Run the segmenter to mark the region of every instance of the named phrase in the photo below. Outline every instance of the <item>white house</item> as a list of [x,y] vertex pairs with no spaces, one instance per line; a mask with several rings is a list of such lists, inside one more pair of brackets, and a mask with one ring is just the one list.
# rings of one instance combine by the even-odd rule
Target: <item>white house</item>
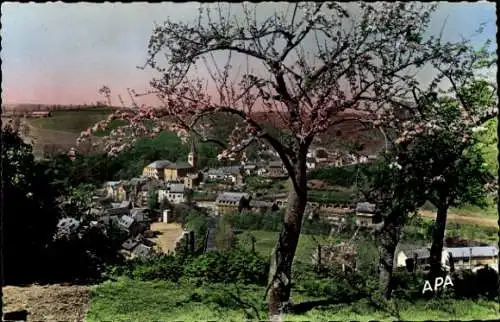
[[185,188],[184,184],[180,183],[169,183],[165,187],[158,190],[158,200],[160,203],[166,198],[170,203],[177,204],[181,203],[185,201]]
[[306,166],[308,170],[311,170],[316,168],[316,160],[313,158],[312,157],[308,157],[306,161]]

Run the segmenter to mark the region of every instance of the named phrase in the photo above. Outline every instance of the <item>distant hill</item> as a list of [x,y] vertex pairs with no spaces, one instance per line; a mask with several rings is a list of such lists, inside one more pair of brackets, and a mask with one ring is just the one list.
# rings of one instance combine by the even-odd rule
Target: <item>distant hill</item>
[[[6,118],[14,112],[52,111],[51,116],[42,118],[26,118],[30,131],[28,141],[33,140],[35,151],[38,155],[43,154],[43,149],[49,146],[51,150],[58,149],[66,150],[75,145],[79,134],[99,121],[104,119],[118,107],[67,106],[27,104],[3,105],[2,118]],[[348,120],[332,128],[318,137],[317,145],[332,149],[344,148],[346,141],[355,142],[363,146],[365,153],[372,154],[382,146],[384,141],[381,133],[373,129],[366,129],[357,121]],[[212,124],[216,124],[215,135],[220,138],[227,138],[238,121],[237,117],[219,114],[212,117]],[[275,129],[284,129],[284,124],[279,116],[263,112],[256,112],[253,116],[258,122]],[[347,114],[341,117],[348,117],[351,115]]]

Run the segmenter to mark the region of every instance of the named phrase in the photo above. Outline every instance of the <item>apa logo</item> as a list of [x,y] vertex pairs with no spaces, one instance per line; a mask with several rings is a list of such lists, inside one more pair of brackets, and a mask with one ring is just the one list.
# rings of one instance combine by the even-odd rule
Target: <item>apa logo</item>
[[447,275],[443,280],[443,277],[439,277],[435,278],[434,285],[434,289],[433,289],[431,284],[427,279],[425,282],[424,287],[422,293],[423,294],[427,291],[437,291],[440,286],[443,286],[443,290],[444,288],[445,290],[448,285],[454,286],[451,279],[449,275]]

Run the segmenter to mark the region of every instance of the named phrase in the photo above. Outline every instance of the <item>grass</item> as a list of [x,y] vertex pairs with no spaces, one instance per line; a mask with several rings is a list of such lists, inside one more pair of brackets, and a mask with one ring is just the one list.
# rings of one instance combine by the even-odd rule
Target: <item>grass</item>
[[75,133],[79,133],[94,125],[96,123],[106,118],[112,111],[111,109],[103,108],[101,109],[93,109],[74,111],[53,111],[51,117],[41,118],[32,118],[28,119],[29,124],[37,128],[41,129],[58,131]]
[[[256,239],[255,248],[256,252],[266,257],[270,255],[276,243],[279,234],[278,232],[260,231],[247,231],[238,236],[239,242],[245,247],[249,249],[251,248],[251,244],[249,241],[249,234],[253,235]],[[311,262],[312,253],[317,245],[315,239],[319,242],[325,242],[328,237],[320,236],[316,236],[301,234],[298,245],[295,259],[304,262]]]
[[[265,319],[265,303],[263,299],[265,287],[251,286],[238,286],[233,284],[196,286],[179,284],[165,281],[138,281],[122,278],[114,282],[106,282],[93,288],[90,309],[87,315],[87,321],[115,321],[119,320],[150,321],[166,320],[173,321],[242,321],[248,318],[256,319],[254,312],[257,311],[260,319]],[[350,320],[367,321],[376,319],[380,321],[407,320],[492,319],[498,317],[498,304],[492,301],[480,300],[442,300],[418,301],[411,303],[400,301],[393,301],[390,309],[377,309],[370,305],[366,299],[349,304],[331,305],[326,307],[316,308],[302,315],[286,315],[283,320],[290,321],[326,321],[330,320],[345,321]]]
[[[498,219],[497,205],[495,201],[492,197],[487,197],[487,206],[484,208],[468,204],[457,207],[450,208],[448,212],[451,214],[454,214],[462,216],[475,217],[481,217],[485,218]],[[435,212],[438,210],[434,205],[429,202],[425,202],[427,203],[421,208],[424,210]]]

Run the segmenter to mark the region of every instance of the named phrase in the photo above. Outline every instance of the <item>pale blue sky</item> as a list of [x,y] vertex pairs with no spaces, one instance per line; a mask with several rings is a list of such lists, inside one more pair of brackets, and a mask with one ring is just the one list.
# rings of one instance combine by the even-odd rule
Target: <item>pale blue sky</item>
[[[120,94],[127,101],[126,87],[142,90],[146,89],[152,74],[146,71],[137,70],[136,66],[145,63],[148,41],[152,31],[153,21],[161,22],[167,18],[192,21],[197,13],[198,3],[163,3],[159,4],[137,3],[130,4],[50,3],[39,4],[29,3],[2,3],[2,98],[4,103],[74,104],[91,103],[102,99],[97,92],[104,83],[110,87],[114,96],[114,103],[118,104],[115,94]],[[448,16],[445,38],[449,40],[458,40],[461,33],[468,38],[472,35],[482,21],[487,23],[484,34],[474,42],[481,43],[487,38],[496,39],[495,4],[490,2],[463,3],[449,3],[443,2],[442,6],[435,14],[432,25],[432,31],[438,33],[444,20]]]

